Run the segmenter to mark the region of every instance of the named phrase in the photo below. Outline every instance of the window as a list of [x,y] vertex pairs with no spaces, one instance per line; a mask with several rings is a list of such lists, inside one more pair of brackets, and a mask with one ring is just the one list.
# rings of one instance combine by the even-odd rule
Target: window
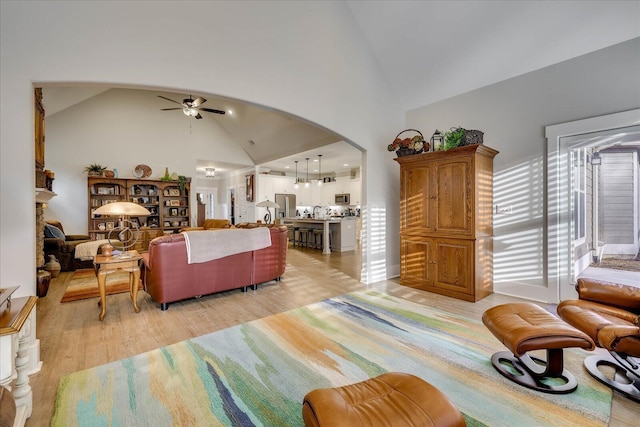
[[586,183],[587,156],[586,149],[580,148],[571,151],[571,158],[572,172],[571,176],[572,184],[572,209],[573,231],[573,238],[574,246],[582,245],[585,241],[586,233]]
[[214,209],[215,211],[215,193],[212,192],[207,194],[208,198],[208,202],[206,205],[206,215],[205,215],[207,219],[211,219],[215,218]]

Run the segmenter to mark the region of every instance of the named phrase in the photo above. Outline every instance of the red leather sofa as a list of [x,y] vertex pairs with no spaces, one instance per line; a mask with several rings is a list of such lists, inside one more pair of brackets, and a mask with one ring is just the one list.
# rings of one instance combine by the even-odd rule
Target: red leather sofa
[[[149,245],[149,251],[143,254],[143,265],[141,273],[144,289],[156,302],[160,303],[162,310],[166,310],[169,303],[185,299],[240,288],[244,292],[249,285],[256,290],[258,284],[273,280],[279,280],[286,267],[287,235],[287,226],[270,226],[271,246],[263,249],[241,253],[202,263],[188,264],[185,237],[181,234],[165,235],[152,240]],[[235,226],[239,228],[254,228],[260,224],[245,223]]]

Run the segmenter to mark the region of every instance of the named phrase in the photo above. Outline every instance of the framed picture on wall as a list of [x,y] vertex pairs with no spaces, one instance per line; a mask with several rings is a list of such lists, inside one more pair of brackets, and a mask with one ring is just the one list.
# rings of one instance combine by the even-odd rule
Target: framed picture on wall
[[250,175],[246,175],[246,201],[251,202],[255,201],[254,200],[254,175],[252,174]]

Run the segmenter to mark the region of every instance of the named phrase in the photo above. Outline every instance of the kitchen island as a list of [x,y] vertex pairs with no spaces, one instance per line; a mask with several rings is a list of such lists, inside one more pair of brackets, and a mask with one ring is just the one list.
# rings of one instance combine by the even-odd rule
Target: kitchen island
[[[290,224],[297,227],[318,228],[323,228],[323,254],[330,254],[332,250],[340,252],[355,250],[356,242],[356,217],[334,217],[325,219],[299,218],[285,218],[285,224]],[[329,235],[331,231],[331,245],[329,242]]]

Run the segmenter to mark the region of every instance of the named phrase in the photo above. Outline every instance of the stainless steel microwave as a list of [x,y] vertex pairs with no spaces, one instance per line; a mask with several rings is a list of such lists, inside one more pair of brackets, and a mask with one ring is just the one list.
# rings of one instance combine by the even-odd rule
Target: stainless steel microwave
[[350,194],[348,193],[345,193],[341,194],[336,194],[335,197],[335,204],[338,205],[350,205]]

